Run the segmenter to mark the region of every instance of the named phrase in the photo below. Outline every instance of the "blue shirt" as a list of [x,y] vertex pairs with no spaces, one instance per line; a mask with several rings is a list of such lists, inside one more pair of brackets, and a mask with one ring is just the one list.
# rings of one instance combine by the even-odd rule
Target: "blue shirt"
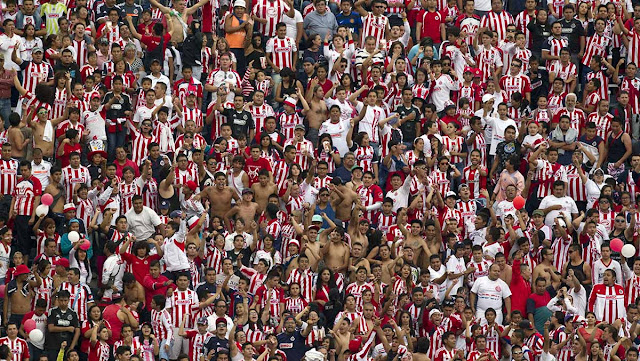
[[352,29],[355,34],[359,34],[359,31],[363,24],[360,14],[356,12],[352,12],[350,15],[346,16],[341,12],[335,16],[338,26],[345,26],[348,28]]
[[297,327],[294,332],[290,334],[286,332],[283,332],[277,335],[278,344],[278,348],[286,354],[287,360],[301,360],[307,350],[309,349],[306,344],[305,339],[301,334],[299,329]]

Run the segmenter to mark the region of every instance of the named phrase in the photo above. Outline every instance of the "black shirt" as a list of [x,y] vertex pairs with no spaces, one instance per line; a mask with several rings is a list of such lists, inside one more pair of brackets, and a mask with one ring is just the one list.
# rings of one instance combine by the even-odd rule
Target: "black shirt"
[[227,121],[231,126],[232,132],[232,136],[237,139],[240,134],[246,135],[244,137],[248,137],[250,129],[255,129],[255,125],[251,113],[245,110],[239,112],[232,108],[227,108],[221,113],[226,117]]
[[412,113],[415,113],[415,118],[412,120],[408,120],[400,125],[400,129],[403,135],[403,141],[411,143],[417,137],[417,133],[416,124],[420,124],[420,114],[418,109],[416,106],[412,105],[408,108],[401,104],[395,110],[398,115],[399,119],[404,118],[408,116]]
[[[47,324],[62,327],[67,327],[72,326],[78,329],[79,323],[76,312],[68,308],[64,312],[59,308],[54,308],[49,313]],[[69,346],[74,338],[74,332],[53,332],[47,331],[46,338],[46,348],[55,350],[59,349],[63,341],[66,341]]]
[[[122,119],[126,118],[125,112],[131,110],[131,103],[130,98],[126,93],[121,93],[120,96],[121,97],[119,101],[114,101],[111,105],[110,109],[106,110],[106,119],[111,120]],[[105,97],[102,104],[107,104],[114,96],[114,92],[110,92],[105,95]],[[122,126],[123,121],[119,126],[118,130],[120,130]]]
[[228,351],[229,349],[229,341],[226,339],[222,339],[216,336],[213,336],[206,341],[202,348],[202,352],[206,361],[210,351],[213,350],[217,353],[223,350]]
[[560,22],[562,26],[562,35],[568,38],[569,42],[569,47],[572,54],[577,54],[580,50],[580,37],[585,35],[584,33],[584,29],[580,21],[574,18],[568,21],[566,19],[562,18]]

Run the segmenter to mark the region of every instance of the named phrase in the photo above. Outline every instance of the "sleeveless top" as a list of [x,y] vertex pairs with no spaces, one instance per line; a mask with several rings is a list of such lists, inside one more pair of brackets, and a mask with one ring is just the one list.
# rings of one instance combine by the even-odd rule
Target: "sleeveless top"
[[229,173],[228,178],[228,182],[230,186],[240,197],[242,196],[242,192],[244,188],[244,185],[242,181],[242,178],[246,171],[242,170],[238,175],[239,176],[233,176],[233,172],[231,170]]
[[621,139],[623,132],[621,132],[618,136],[614,137],[613,133],[610,134],[608,138],[609,147],[609,151],[607,157],[607,162],[614,163],[621,159],[625,153],[626,149]]
[[[233,33],[228,33],[224,36],[229,45],[229,48],[244,48],[244,43],[246,36],[246,32],[243,27],[243,30],[237,31]],[[240,25],[248,20],[248,16],[245,12],[241,20],[233,13],[230,18],[231,26],[236,27]]]
[[574,271],[574,274],[579,281],[583,282],[586,280],[586,276],[583,270],[584,261],[582,261],[579,265],[575,266],[570,263],[572,262],[567,262],[567,271],[571,269],[572,270]]

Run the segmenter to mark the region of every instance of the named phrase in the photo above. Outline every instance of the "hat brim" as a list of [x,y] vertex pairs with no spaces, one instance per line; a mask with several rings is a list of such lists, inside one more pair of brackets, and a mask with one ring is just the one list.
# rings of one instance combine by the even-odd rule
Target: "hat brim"
[[107,158],[108,156],[107,152],[103,150],[95,150],[97,151],[92,151],[88,153],[88,157],[91,158],[96,154],[100,154],[102,157]]

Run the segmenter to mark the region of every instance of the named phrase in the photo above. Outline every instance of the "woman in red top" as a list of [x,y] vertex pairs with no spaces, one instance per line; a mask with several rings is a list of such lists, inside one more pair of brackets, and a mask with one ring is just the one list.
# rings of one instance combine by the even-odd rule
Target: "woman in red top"
[[331,288],[336,288],[335,279],[333,273],[330,269],[326,268],[319,272],[319,276],[317,278],[317,282],[314,290],[313,291],[313,297],[314,301],[318,304],[319,311],[324,311],[324,306],[329,300],[329,292]]
[[102,323],[104,322],[99,322],[92,327],[91,334],[89,352],[89,361],[108,361],[110,356],[110,346],[106,342],[109,338],[109,329]]
[[[69,160],[71,153],[75,152],[80,154],[82,150],[80,143],[79,145],[80,135],[77,129],[67,129],[65,132],[65,138],[58,147],[57,154],[58,157],[61,161],[62,167],[65,167],[69,165]],[[77,108],[74,108],[73,113],[79,117],[79,112]],[[70,117],[71,115],[71,109],[70,111]]]
[[91,333],[92,333],[94,327],[101,324],[105,326],[109,334],[109,339],[111,336],[111,327],[108,321],[104,320],[102,317],[102,313],[101,308],[97,305],[93,305],[88,311],[89,318],[82,323],[81,328],[82,338],[80,346],[80,353],[89,354]]
[[591,344],[600,342],[603,332],[600,328],[596,327],[596,315],[592,312],[586,312],[586,319],[587,323],[586,327],[579,327],[578,332],[579,337],[583,339],[586,345],[586,350],[591,350]]

